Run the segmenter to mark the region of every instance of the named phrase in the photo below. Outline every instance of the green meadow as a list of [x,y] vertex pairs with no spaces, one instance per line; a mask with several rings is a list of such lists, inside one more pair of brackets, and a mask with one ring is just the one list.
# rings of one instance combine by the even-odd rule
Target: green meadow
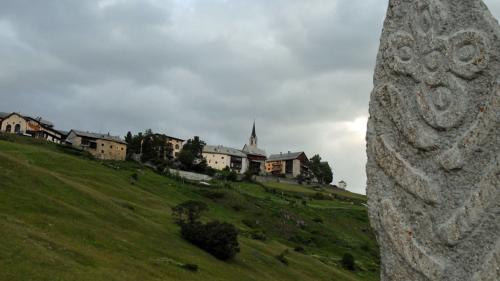
[[[66,280],[71,281],[180,280],[214,280],[261,281],[379,280],[379,260],[378,247],[368,221],[365,196],[343,191],[275,183],[266,184],[214,182],[207,186],[184,182],[174,176],[160,175],[135,163],[100,162],[92,159],[80,152],[45,142],[22,137],[0,135],[0,281],[44,280],[51,281]],[[240,251],[233,260],[226,262],[217,259],[182,239],[179,228],[172,219],[170,208],[187,200],[200,200],[208,204],[210,210],[201,216],[203,221],[218,220],[234,224],[239,230]],[[355,257],[355,272],[343,268],[341,260],[346,252]],[[186,269],[185,264],[198,265],[198,272]],[[277,258],[282,253],[287,262]]]

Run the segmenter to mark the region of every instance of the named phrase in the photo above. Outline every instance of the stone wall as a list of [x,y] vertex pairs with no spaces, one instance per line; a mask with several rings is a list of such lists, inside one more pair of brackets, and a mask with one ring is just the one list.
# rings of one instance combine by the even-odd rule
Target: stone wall
[[97,146],[97,150],[88,149],[89,152],[94,155],[94,157],[105,160],[109,160],[124,161],[126,158],[126,153],[127,145],[107,140],[101,139],[96,140]]

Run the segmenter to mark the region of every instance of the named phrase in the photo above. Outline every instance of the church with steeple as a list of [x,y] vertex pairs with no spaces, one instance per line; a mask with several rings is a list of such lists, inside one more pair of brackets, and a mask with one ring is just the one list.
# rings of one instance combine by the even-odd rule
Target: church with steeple
[[249,163],[249,167],[255,174],[265,173],[265,162],[267,158],[266,152],[258,147],[258,140],[256,132],[255,120],[254,122],[252,130],[248,143],[244,145],[242,150],[247,156]]
[[255,120],[254,122],[252,131],[249,141],[249,146],[257,148],[257,139],[255,127]]

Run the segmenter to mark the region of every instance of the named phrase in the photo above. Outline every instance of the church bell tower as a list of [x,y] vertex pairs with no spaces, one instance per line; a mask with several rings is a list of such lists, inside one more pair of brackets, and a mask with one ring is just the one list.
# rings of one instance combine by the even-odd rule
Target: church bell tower
[[249,141],[249,146],[252,147],[256,148],[257,146],[257,139],[255,127],[255,120],[254,122],[252,131]]

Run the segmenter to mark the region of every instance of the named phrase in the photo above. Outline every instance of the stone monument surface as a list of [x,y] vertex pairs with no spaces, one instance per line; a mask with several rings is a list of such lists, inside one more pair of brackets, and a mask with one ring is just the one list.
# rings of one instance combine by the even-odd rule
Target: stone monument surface
[[381,281],[500,281],[500,27],[481,0],[390,0],[381,40],[371,97],[367,137],[367,190],[370,220],[381,248]]

